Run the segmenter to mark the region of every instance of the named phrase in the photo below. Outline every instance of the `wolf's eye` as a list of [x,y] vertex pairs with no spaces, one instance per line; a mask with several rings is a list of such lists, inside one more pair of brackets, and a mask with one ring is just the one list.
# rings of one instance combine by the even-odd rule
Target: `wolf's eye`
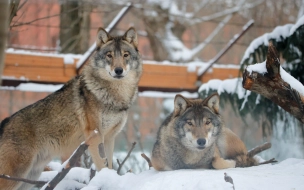
[[206,125],[208,125],[212,122],[209,120],[208,120],[206,121]]
[[111,54],[107,54],[107,57],[111,59],[112,57],[112,55]]
[[191,126],[193,125],[192,122],[187,122],[188,125]]
[[124,53],[124,57],[126,58],[130,55],[128,53]]

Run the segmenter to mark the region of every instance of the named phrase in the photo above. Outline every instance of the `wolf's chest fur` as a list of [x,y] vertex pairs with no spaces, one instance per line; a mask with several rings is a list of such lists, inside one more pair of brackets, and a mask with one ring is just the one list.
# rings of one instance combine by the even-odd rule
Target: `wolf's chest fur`
[[[85,75],[80,82],[81,86],[86,89],[86,94],[94,105],[90,106],[95,108],[95,113],[99,120],[99,126],[94,126],[97,128],[102,129],[106,131],[111,128],[118,125],[127,118],[127,112],[135,100],[137,95],[137,83],[127,78],[125,79],[114,81],[109,82],[105,80],[96,80],[93,76],[89,75]],[[114,130],[120,131],[123,126],[120,126]]]
[[[211,163],[214,152],[214,145],[204,149],[203,151],[198,151],[189,149],[181,144],[180,144],[179,140],[172,138],[167,138],[169,139],[163,142],[165,143],[161,146],[163,147],[167,147],[165,148],[166,150],[162,152],[166,154],[163,156],[167,159],[167,163],[170,163],[172,169],[185,169],[206,168],[211,168]],[[178,141],[176,142],[173,141]]]

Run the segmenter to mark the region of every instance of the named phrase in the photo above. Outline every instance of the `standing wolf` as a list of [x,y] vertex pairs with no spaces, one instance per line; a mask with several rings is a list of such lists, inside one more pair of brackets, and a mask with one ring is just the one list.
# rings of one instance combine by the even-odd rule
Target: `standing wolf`
[[174,102],[174,110],[172,114],[168,116],[159,129],[156,142],[153,149],[151,162],[153,167],[157,170],[170,170],[183,169],[206,168],[212,168],[219,169],[230,168],[238,166],[243,166],[241,167],[256,165],[257,161],[253,158],[247,156],[247,151],[244,144],[232,131],[225,127],[219,113],[219,96],[216,93],[203,100],[199,99],[190,100],[180,95],[176,95]]
[[[109,168],[112,168],[112,162],[115,136],[124,126],[126,122],[128,110],[136,98],[138,89],[138,84],[142,71],[142,62],[137,47],[138,43],[135,28],[130,28],[123,36],[115,37],[110,36],[104,29],[100,28],[98,32],[96,44],[97,48],[90,60],[90,63],[86,66],[81,74],[68,82],[59,90],[39,101],[19,111],[10,117],[4,119],[0,125],[0,174],[5,174],[10,176],[30,179],[34,180],[38,178],[44,167],[53,157],[63,155],[70,154],[96,129],[99,133],[98,137],[89,148],[93,160],[98,170],[105,167],[105,160],[99,156],[98,147],[99,143],[104,143]],[[31,186],[24,183],[0,179],[0,190],[29,189]]]

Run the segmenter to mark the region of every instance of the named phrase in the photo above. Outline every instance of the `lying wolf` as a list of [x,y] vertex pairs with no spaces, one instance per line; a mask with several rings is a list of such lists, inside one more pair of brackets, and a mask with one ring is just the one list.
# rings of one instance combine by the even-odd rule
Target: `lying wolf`
[[213,168],[218,169],[233,168],[237,166],[243,167],[257,165],[257,160],[247,156],[247,150],[243,142],[229,129],[224,126],[222,119],[219,113],[219,98],[218,94],[214,94],[204,99],[197,99],[191,100],[177,94],[174,101],[174,112],[168,116],[159,129],[156,142],[153,149],[151,162],[153,167],[157,170],[172,170],[183,169],[206,168]]
[[[94,130],[98,131],[99,135],[89,147],[89,151],[98,170],[105,167],[105,160],[99,156],[98,147],[99,143],[104,143],[106,156],[108,161],[108,167],[112,169],[112,161],[115,137],[119,131],[123,128],[126,122],[128,110],[137,96],[138,84],[142,71],[142,64],[140,55],[137,48],[138,43],[135,29],[131,28],[122,36],[114,37],[110,36],[104,29],[100,28],[97,35],[96,50],[90,60],[89,64],[85,66],[82,73],[68,82],[59,90],[51,94],[45,98],[19,111],[2,121],[0,125],[0,173],[14,177],[24,178],[35,180],[39,177],[46,164],[50,162],[52,158],[72,153]],[[28,189],[32,186],[21,182],[0,179],[0,190]]]

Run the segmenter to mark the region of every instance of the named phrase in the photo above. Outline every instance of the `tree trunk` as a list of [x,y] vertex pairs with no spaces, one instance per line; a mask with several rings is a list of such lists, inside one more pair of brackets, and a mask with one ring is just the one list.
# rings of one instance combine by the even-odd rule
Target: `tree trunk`
[[[291,87],[289,83],[293,82],[295,81],[285,81],[281,78],[279,57],[277,52],[274,46],[270,42],[267,55],[266,65],[267,73],[260,73],[256,71],[249,72],[247,67],[243,74],[243,81],[242,83],[244,88],[262,95],[275,103],[291,114],[304,124],[304,95],[298,92],[299,89],[295,89]],[[303,85],[299,87],[304,89]]]
[[79,2],[77,1],[71,1],[67,0],[63,2],[62,1],[60,12],[61,13],[60,18],[60,41],[61,53],[81,53],[79,42],[80,42],[80,24],[81,18],[79,15]]
[[80,27],[81,25],[80,34],[80,53],[83,53],[87,51],[89,47],[90,31],[91,22],[90,21],[91,5],[88,3],[83,2],[82,8],[81,11],[81,20]]
[[5,55],[5,51],[7,39],[8,30],[9,22],[9,1],[7,0],[2,0],[4,1],[0,1],[0,39],[0,85],[1,85],[3,69],[4,67]]
[[156,35],[161,33],[164,32],[164,27],[168,21],[169,20],[168,15],[168,10],[163,9],[159,6],[153,6],[153,10],[157,12],[159,16],[156,17],[152,16],[147,16],[143,11],[145,10],[139,11],[135,10],[131,11],[140,17],[141,17],[144,22],[146,33],[147,31],[147,37],[150,43],[150,45],[153,55],[153,59],[157,61],[162,61],[167,59],[168,57],[168,53],[164,47],[160,40]]

